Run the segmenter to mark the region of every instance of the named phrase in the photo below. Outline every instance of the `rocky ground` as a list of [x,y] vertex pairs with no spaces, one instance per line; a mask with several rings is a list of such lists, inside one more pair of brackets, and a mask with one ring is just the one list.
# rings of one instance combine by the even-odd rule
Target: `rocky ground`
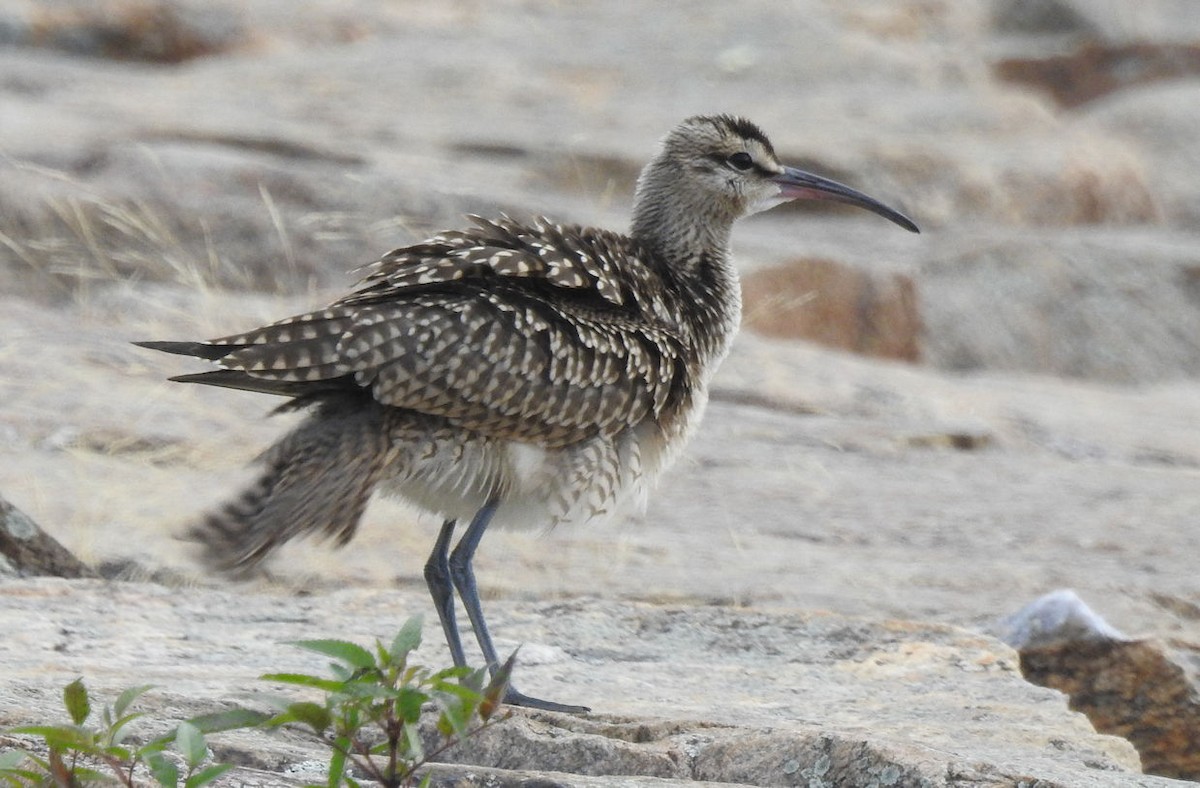
[[[477,564],[499,640],[525,644],[524,688],[596,708],[586,722],[523,714],[529,759],[503,761],[480,747],[474,765],[555,773],[567,785],[616,774],[754,784],[1168,785],[1166,778],[1138,776],[1139,755],[1126,740],[1100,735],[1056,693],[1023,682],[999,620],[1045,592],[1069,587],[1125,635],[1166,639],[1183,654],[1200,639],[1200,494],[1200,181],[1194,131],[1200,121],[1200,21],[1187,2],[833,2],[641,5],[592,3],[224,2],[182,0],[38,3],[3,0],[0,24],[0,492],[73,552],[117,581],[10,580],[0,585],[1,726],[39,718],[61,685],[80,673],[101,689],[155,681],[161,708],[180,717],[236,694],[290,655],[277,641],[307,637],[388,635],[407,614],[429,611],[419,575],[436,523],[390,500],[373,504],[358,540],[336,554],[314,544],[289,547],[269,578],[236,588],[200,575],[177,529],[245,478],[244,465],[287,425],[257,396],[167,384],[187,362],[130,347],[130,340],[218,336],[333,299],[354,280],[348,269],[472,213],[506,212],[623,227],[633,178],[663,131],[693,112],[742,112],[766,128],[783,159],[851,183],[909,212],[924,230],[913,237],[870,215],[790,206],[745,222],[734,235],[747,286],[747,328],[719,376],[705,427],[639,519],[568,531],[489,534]],[[285,784],[302,744],[261,739],[226,744],[259,784]],[[1200,748],[1196,725],[1182,728],[1182,750]],[[427,625],[429,660],[443,658]],[[652,730],[632,743],[622,725]]]

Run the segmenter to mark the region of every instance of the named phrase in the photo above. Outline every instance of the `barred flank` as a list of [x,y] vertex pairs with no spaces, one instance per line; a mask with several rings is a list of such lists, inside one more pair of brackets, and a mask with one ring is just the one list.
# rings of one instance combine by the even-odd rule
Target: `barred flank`
[[232,573],[251,571],[276,548],[296,537],[317,532],[334,539],[339,546],[350,540],[386,463],[389,443],[383,421],[384,408],[363,394],[337,394],[317,399],[308,418],[258,458],[264,470],[256,481],[235,498],[190,527],[185,538],[202,544],[202,558],[209,567]]

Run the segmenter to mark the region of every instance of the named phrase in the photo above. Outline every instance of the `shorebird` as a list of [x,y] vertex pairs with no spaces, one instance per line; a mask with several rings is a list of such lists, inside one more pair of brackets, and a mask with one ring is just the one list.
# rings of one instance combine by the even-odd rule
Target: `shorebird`
[[[374,263],[351,293],[322,309],[234,335],[202,342],[140,342],[143,347],[214,361],[219,369],[171,379],[287,396],[278,410],[307,410],[307,419],[262,454],[258,481],[189,529],[211,566],[232,572],[256,566],[281,543],[303,534],[323,533],[343,545],[351,539],[371,493],[379,487],[445,519],[423,571],[454,663],[467,664],[454,610],[456,589],[484,658],[493,673],[500,662],[481,609],[472,560],[488,526],[579,524],[643,500],[645,490],[678,453],[704,413],[709,381],[729,347],[740,320],[740,288],[730,249],[731,228],[737,219],[793,199],[834,200],[868,209],[914,233],[917,225],[897,211],[843,184],[781,164],[764,132],[746,119],[719,115],[690,117],[668,133],[637,181],[631,229],[626,235],[592,227],[471,217],[473,226],[390,252]],[[505,703],[578,714],[588,709],[529,697],[509,684]],[[470,523],[451,551],[457,522]]]

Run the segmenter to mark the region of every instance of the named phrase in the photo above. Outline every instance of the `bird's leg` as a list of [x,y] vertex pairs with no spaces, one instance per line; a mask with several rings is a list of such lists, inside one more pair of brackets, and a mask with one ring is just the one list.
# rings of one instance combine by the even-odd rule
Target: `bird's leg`
[[[479,510],[451,554],[449,560],[450,575],[471,621],[472,627],[491,674],[495,675],[500,663],[482,612],[472,563],[474,554],[499,504],[499,500],[491,499]],[[503,702],[507,704],[552,711],[581,714],[591,710],[587,707],[555,703],[528,696],[518,691],[510,681]]]
[[435,608],[454,662],[457,667],[466,667],[465,655],[457,625],[452,585],[448,557],[449,546],[456,524],[456,520],[450,519],[443,523],[433,549],[424,568],[424,576],[429,590],[435,604]]

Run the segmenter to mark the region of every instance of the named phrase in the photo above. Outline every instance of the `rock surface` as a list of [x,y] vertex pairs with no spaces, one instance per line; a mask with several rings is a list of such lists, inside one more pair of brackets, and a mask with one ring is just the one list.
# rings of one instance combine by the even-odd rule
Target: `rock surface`
[[[1003,641],[1019,650],[1022,674],[1031,682],[1063,691],[1070,697],[1072,708],[1084,712],[1099,731],[1120,736],[1135,744],[1146,772],[1192,780],[1200,779],[1200,706],[1200,681],[1195,666],[1200,650],[1195,643],[1130,638],[1117,631],[1070,590],[1058,590],[1040,598],[998,625]],[[1196,614],[1195,607],[1174,603],[1186,614]]]
[[1084,712],[1099,731],[1121,736],[1135,745],[1147,772],[1186,779],[1200,779],[1200,706],[1200,681],[1195,668],[1199,648],[1193,643],[1128,638],[1104,621],[1072,592],[1058,591],[1039,599],[1003,623],[1004,640],[1019,650],[1022,674],[1034,683],[1063,691],[1071,698],[1071,708]]
[[1126,738],[1139,750],[1145,771],[1188,780],[1200,780],[1200,681],[1196,669],[1196,644],[1171,645],[1157,640],[1102,640],[1069,643],[1022,650],[1021,671],[1030,681],[1065,692],[1071,697],[1071,708],[1086,713],[1097,730]]
[[0,496],[0,577],[20,577],[32,575],[49,575],[61,577],[94,577],[95,573],[53,538],[47,534],[27,515]]
[[[1054,786],[1163,786],[1172,781],[1139,775],[1135,750],[1123,739],[1096,734],[1082,715],[1068,711],[1062,696],[1023,681],[1013,651],[993,639],[945,626],[853,618],[798,610],[655,604],[580,597],[537,602],[492,599],[489,609],[502,649],[523,644],[517,678],[524,691],[595,707],[587,718],[524,711],[447,754],[449,763],[542,773],[569,785],[623,785],[631,777],[758,785],[1011,786],[1030,779]],[[0,657],[6,669],[0,688],[0,725],[60,718],[60,687],[78,675],[86,676],[94,698],[110,698],[130,682],[156,684],[144,705],[147,733],[172,721],[239,703],[261,707],[263,695],[290,691],[256,679],[265,672],[324,672],[324,658],[282,645],[285,641],[335,635],[368,644],[373,637],[390,638],[402,617],[427,605],[423,589],[345,589],[302,598],[262,583],[233,590],[124,582],[27,579],[0,584]],[[298,732],[271,734],[252,732],[213,735],[217,757],[255,769],[251,775],[231,775],[231,786],[252,777],[262,785],[291,785],[325,755]],[[435,621],[427,624],[419,659],[440,662],[444,657]],[[617,778],[587,784],[554,773]]]
[[865,271],[825,259],[805,259],[756,271],[743,281],[744,327],[762,335],[777,338],[807,340],[825,346],[870,356],[913,362],[921,360],[921,323],[914,282],[910,276]]
[[[692,112],[740,111],[764,125],[785,160],[851,183],[913,214],[925,233],[910,237],[873,216],[811,206],[782,208],[739,226],[734,242],[748,282],[770,283],[746,307],[828,346],[921,360],[907,365],[744,332],[717,380],[710,412],[694,443],[651,501],[644,528],[614,521],[571,532],[490,534],[477,562],[498,635],[509,644],[560,644],[527,669],[531,687],[598,705],[615,727],[655,723],[643,752],[689,752],[688,735],[712,736],[690,778],[820,784],[838,764],[880,764],[880,784],[1018,784],[1024,775],[1055,785],[1167,784],[1136,775],[1132,748],[1092,732],[1061,696],[1018,682],[1010,651],[951,627],[983,630],[1030,598],[1070,586],[1134,641],[1200,642],[1200,532],[1200,237],[1199,80],[1186,68],[1152,70],[1066,106],[1039,88],[1001,78],[999,63],[1104,51],[1159,65],[1200,41],[1191,1],[966,0],[954,3],[666,3],[649,18],[638,4],[441,3],[256,0],[0,0],[0,489],[63,545],[108,576],[163,580],[173,585],[19,582],[6,586],[4,632],[30,630],[28,645],[4,653],[6,721],[42,714],[63,682],[83,672],[101,688],[160,681],[162,709],[178,717],[229,697],[282,658],[276,640],[321,634],[386,635],[405,614],[427,609],[419,573],[436,525],[392,500],[373,503],[357,542],[335,555],[318,545],[291,545],[273,568],[279,586],[232,592],[210,587],[173,533],[245,479],[243,466],[287,426],[260,397],[167,384],[181,361],[132,348],[129,340],[213,337],[324,303],[349,286],[347,270],[475,212],[511,211],[622,228],[634,177],[662,132]],[[271,781],[306,752],[302,744],[248,739],[235,747]],[[823,261],[819,277],[770,279],[796,261]],[[812,305],[812,314],[780,315],[771,300],[784,292]],[[212,639],[227,626],[246,646],[229,651]],[[522,730],[542,732],[567,723],[531,716]],[[483,767],[462,780],[501,780]],[[825,626],[860,634],[847,644]],[[347,609],[363,628],[343,629]]]

